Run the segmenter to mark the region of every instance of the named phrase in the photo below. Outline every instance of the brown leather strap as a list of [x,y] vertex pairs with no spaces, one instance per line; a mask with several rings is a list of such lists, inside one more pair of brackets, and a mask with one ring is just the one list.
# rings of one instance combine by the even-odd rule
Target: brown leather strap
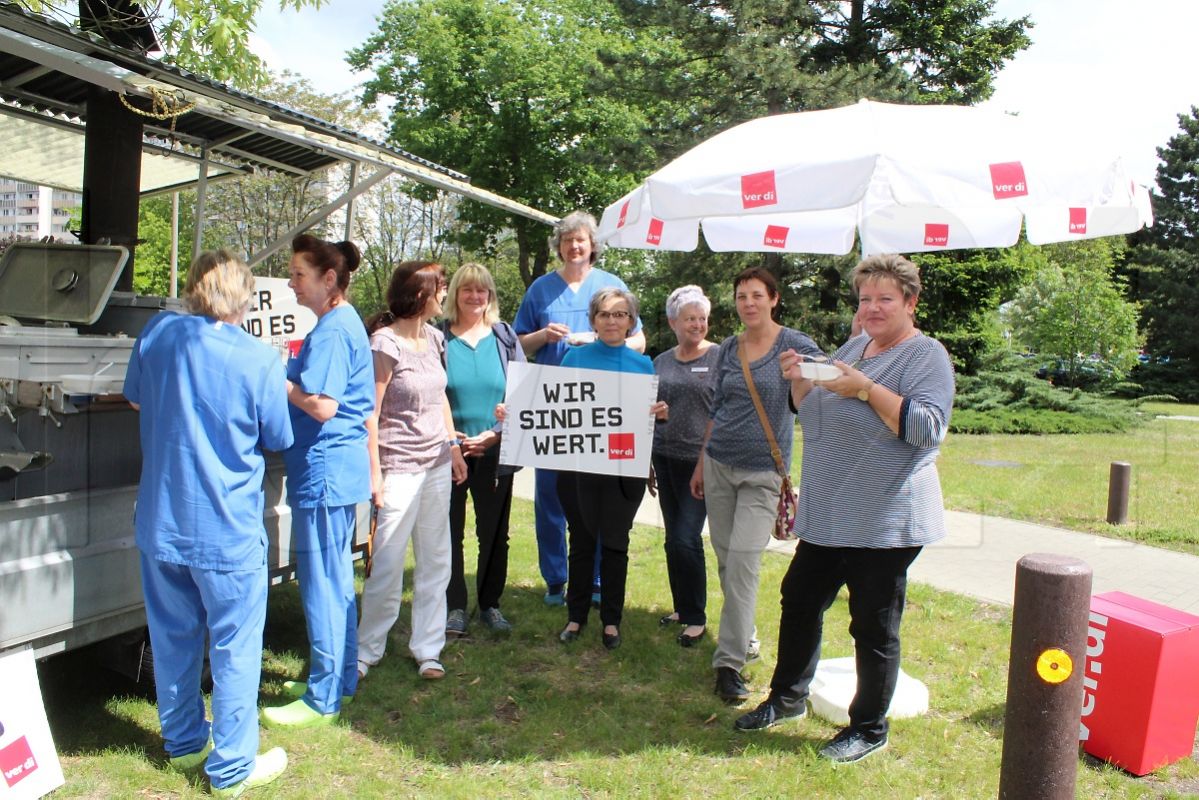
[[781,456],[781,452],[753,380],[748,361],[743,348],[742,336],[738,335],[737,344],[737,353],[748,389],[771,449],[771,453],[776,465],[776,469],[781,476],[787,477],[787,473]]

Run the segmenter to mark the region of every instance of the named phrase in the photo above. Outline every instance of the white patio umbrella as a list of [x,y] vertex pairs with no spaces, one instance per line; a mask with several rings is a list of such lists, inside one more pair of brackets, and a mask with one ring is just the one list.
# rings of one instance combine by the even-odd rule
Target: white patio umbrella
[[726,130],[678,157],[603,212],[600,239],[615,247],[690,251],[697,245],[700,225],[711,250],[846,254],[859,234],[862,254],[1014,246],[1024,223],[1029,241],[1036,244],[1129,233],[1153,222],[1148,191],[1129,177],[1120,158],[1105,147],[1094,132],[1051,129],[1022,118],[972,107],[891,105],[864,100],[843,108],[763,117]]

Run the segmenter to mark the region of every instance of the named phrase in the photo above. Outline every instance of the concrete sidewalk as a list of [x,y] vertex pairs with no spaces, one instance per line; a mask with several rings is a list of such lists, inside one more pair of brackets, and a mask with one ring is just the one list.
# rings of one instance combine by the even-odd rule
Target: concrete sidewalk
[[[1118,590],[1194,614],[1199,614],[1199,557],[1103,537],[1013,520],[948,510],[946,517],[949,534],[945,540],[925,549],[909,572],[911,579],[975,598],[1010,605],[1013,599],[1015,568],[1020,557],[1033,552],[1049,552],[1074,556],[1087,562],[1093,570],[1093,593]],[[661,527],[662,521],[657,502],[647,494],[636,517],[638,523]],[[516,474],[515,496],[533,499],[533,469],[525,469]],[[773,541],[767,550],[785,555],[792,553],[795,544]]]

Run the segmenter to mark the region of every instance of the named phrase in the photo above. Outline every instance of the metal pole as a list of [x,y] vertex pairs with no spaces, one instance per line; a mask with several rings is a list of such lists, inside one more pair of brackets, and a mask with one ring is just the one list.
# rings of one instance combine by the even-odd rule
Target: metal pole
[[1110,464],[1107,515],[1107,523],[1115,525],[1121,525],[1128,522],[1128,513],[1131,463],[1117,461]]
[[202,158],[199,168],[196,190],[197,195],[195,207],[194,236],[192,250],[192,261],[199,257],[202,247],[203,234],[206,223],[206,196],[208,172],[209,151],[206,146],[202,151]]
[[179,192],[172,192],[172,214],[171,237],[169,289],[168,296],[175,299],[178,295],[178,267],[179,245]]
[[343,240],[348,241],[352,241],[352,227],[354,216],[354,196],[352,192],[355,186],[358,170],[358,165],[356,161],[350,164],[349,181],[349,185],[347,191],[350,195],[350,199],[346,202],[345,221],[345,227]]
[[1075,790],[1092,574],[1091,567],[1079,559],[1055,554],[1029,554],[1017,563],[999,798],[1011,800],[1074,800]]

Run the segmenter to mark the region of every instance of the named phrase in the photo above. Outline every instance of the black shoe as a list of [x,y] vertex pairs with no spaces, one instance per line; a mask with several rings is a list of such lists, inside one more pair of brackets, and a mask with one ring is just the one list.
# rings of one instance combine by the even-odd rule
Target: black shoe
[[583,626],[573,630],[568,627],[563,629],[558,638],[564,644],[575,642],[580,638],[582,632]]
[[714,693],[727,703],[739,703],[748,698],[749,693],[742,676],[737,670],[727,667],[717,667],[716,672],[716,679]]
[[677,624],[683,624],[679,618],[674,616],[671,614],[663,615],[659,620],[659,626],[666,627]]
[[837,763],[850,763],[858,761],[886,748],[888,739],[886,735],[877,740],[868,739],[865,734],[850,728],[844,728],[818,752],[821,757]]
[[784,710],[769,699],[767,699],[756,708],[738,718],[734,723],[736,730],[745,731],[763,730],[790,719],[799,719],[806,716],[806,703],[798,709],[790,712]]
[[614,634],[602,633],[602,643],[605,648],[610,651],[619,648],[622,642],[619,631]]
[[687,635],[685,631],[679,634],[676,638],[681,647],[688,648],[692,647],[705,637],[706,633],[706,627],[695,635],[691,636]]

